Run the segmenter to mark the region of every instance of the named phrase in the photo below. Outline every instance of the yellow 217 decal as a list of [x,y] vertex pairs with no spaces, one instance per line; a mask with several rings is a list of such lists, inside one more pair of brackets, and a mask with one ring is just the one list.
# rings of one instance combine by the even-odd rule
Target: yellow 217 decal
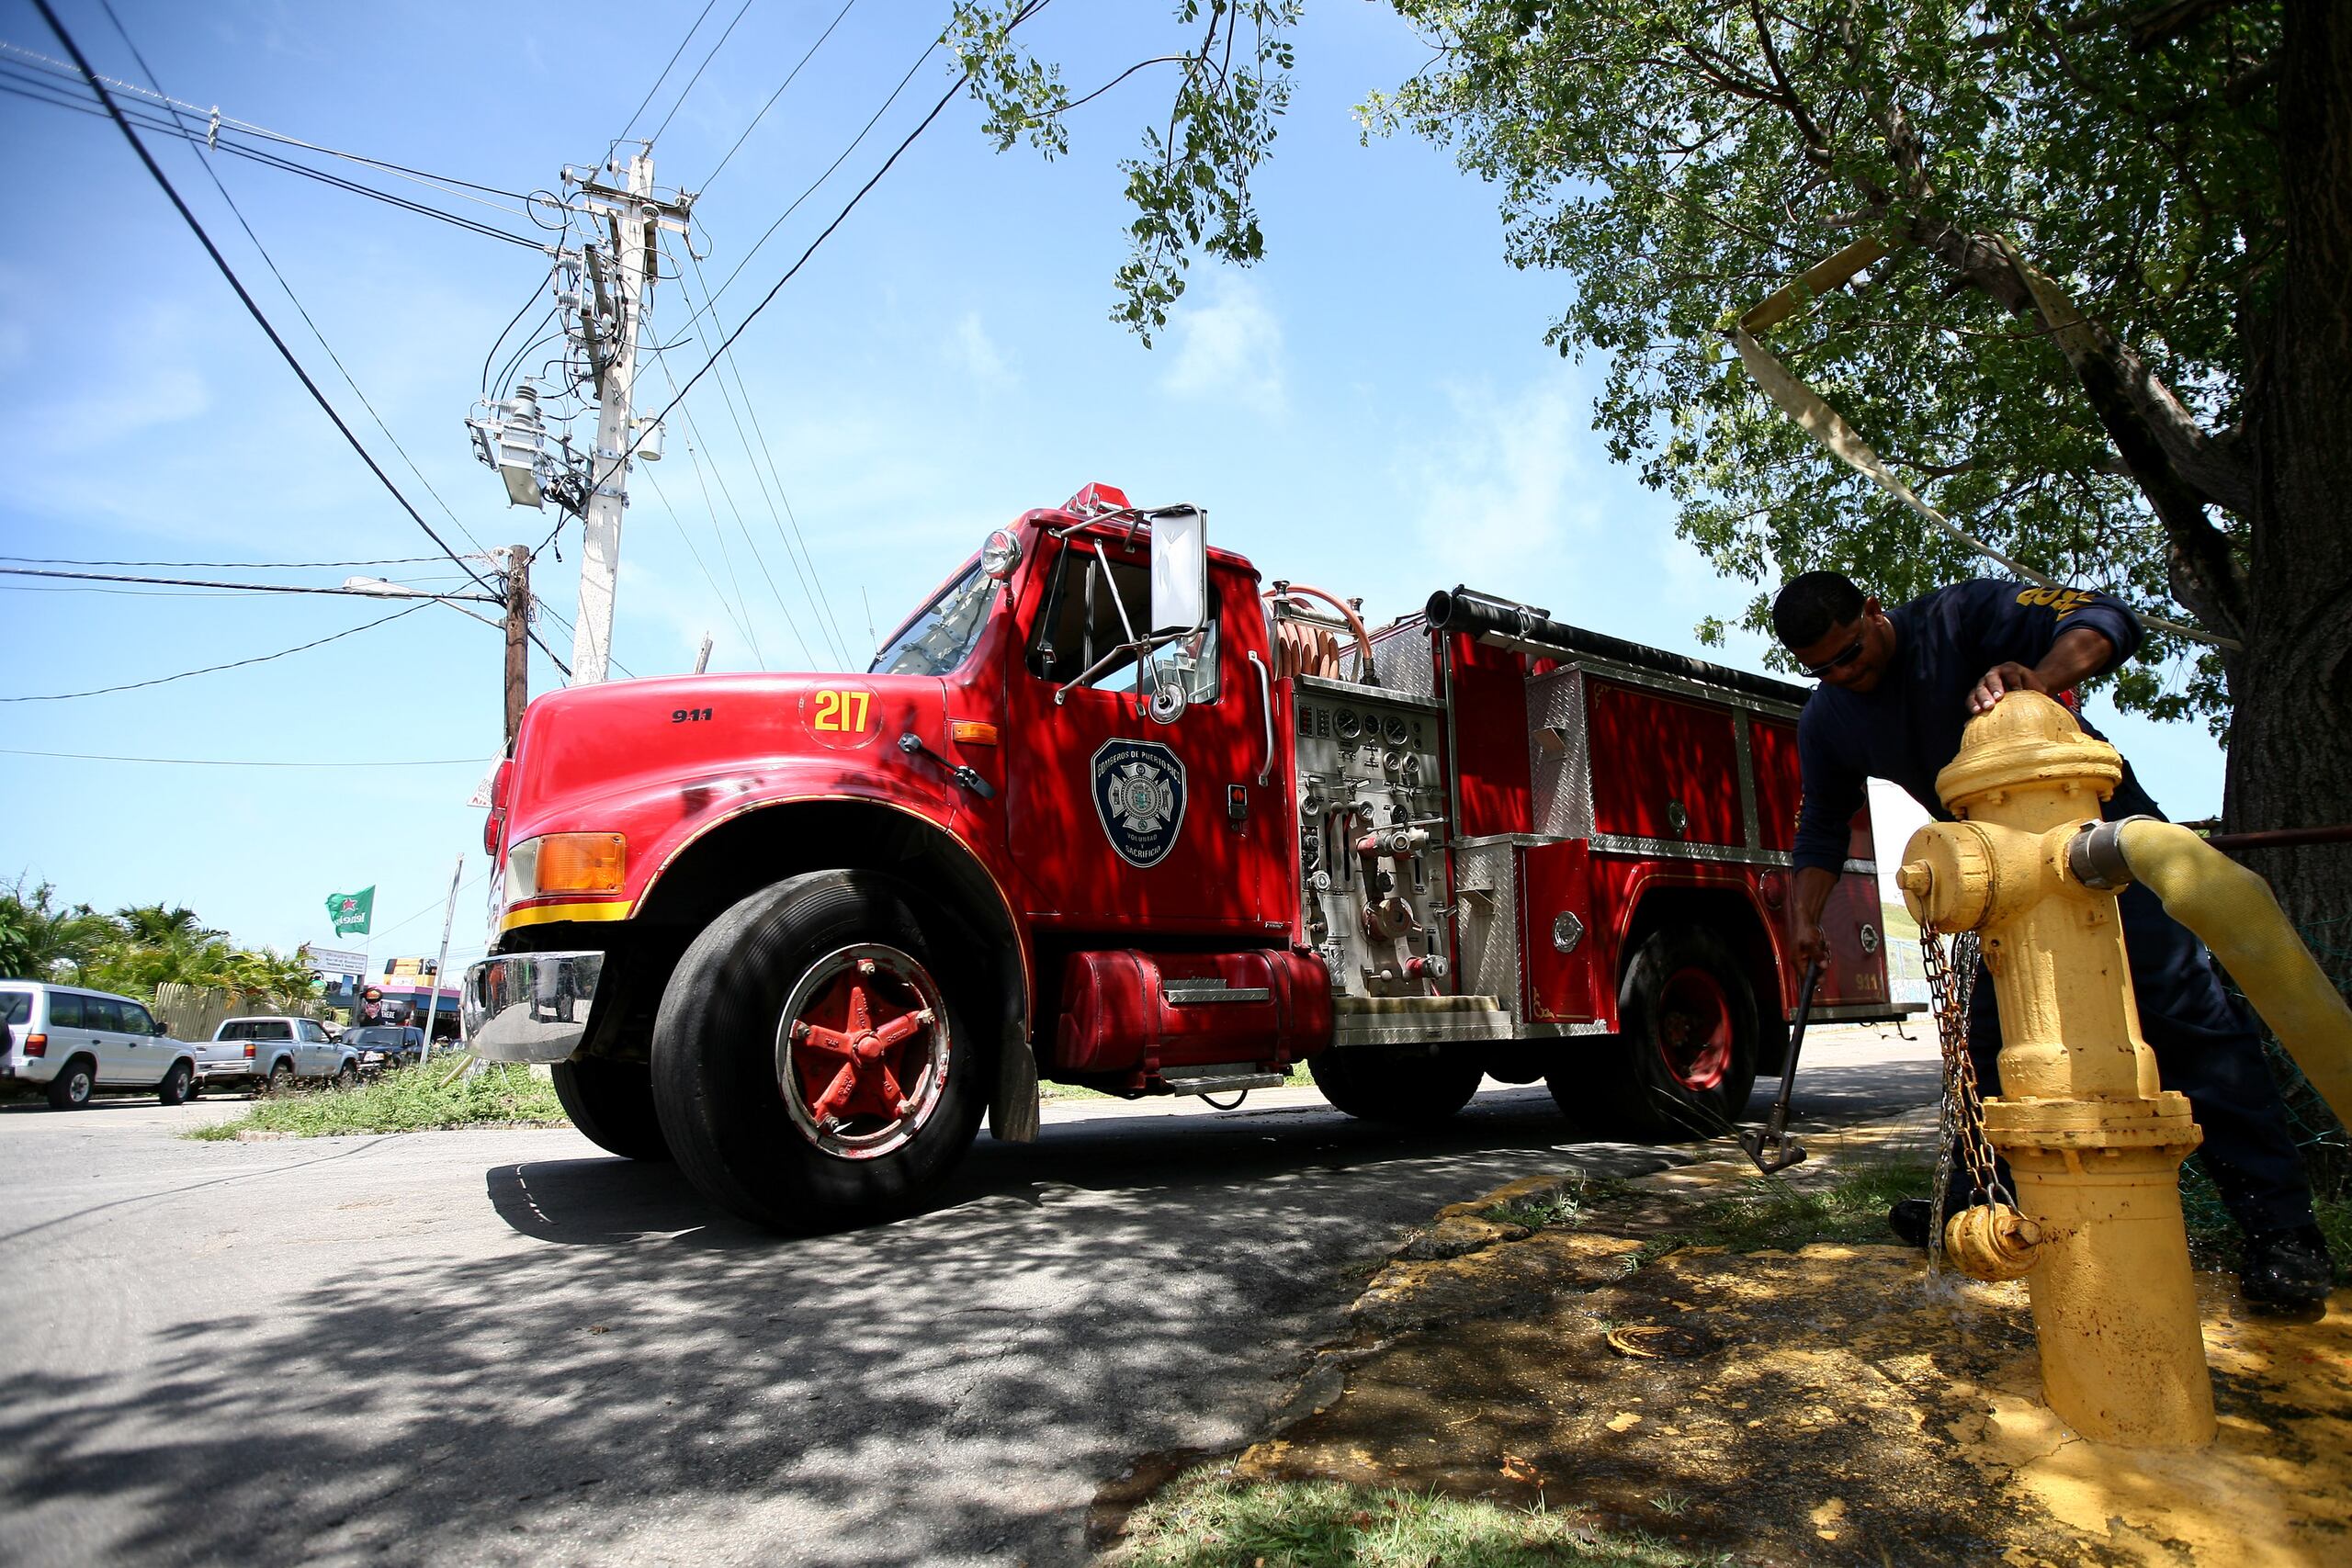
[[811,729],[846,733],[863,733],[866,728],[871,693],[862,691],[822,689],[813,693],[813,709],[810,719]]

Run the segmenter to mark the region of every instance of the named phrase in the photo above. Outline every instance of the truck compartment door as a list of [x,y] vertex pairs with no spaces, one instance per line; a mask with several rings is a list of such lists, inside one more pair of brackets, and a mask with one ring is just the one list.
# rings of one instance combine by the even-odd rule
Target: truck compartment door
[[1531,845],[1521,851],[1523,930],[1521,949],[1525,955],[1530,1017],[1552,1022],[1588,1022],[1596,1019],[1592,957],[1600,944],[1593,937],[1589,842],[1578,840]]

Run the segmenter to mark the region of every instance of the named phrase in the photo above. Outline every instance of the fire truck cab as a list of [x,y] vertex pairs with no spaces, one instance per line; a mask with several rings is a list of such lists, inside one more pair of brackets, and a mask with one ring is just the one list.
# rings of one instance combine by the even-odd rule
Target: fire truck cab
[[[1786,911],[1798,791],[1793,728],[1804,689],[1559,624],[1542,609],[1455,589],[1374,633],[1350,604],[1209,547],[1198,507],[1138,508],[1104,486],[1002,528],[888,641],[865,674],[752,674],[634,680],[556,692],[533,702],[492,790],[493,953],[468,972],[463,1007],[472,1048],[492,1059],[548,1062],[576,1124],[615,1154],[676,1160],[707,1196],[753,1222],[795,1231],[887,1216],[919,1203],[989,1119],[998,1137],[1035,1137],[1041,1077],[1128,1095],[1222,1095],[1277,1085],[1302,1060],[1328,1099],[1350,1115],[1409,1125],[1458,1111],[1484,1077],[1547,1084],[1564,1111],[1592,1135],[1666,1140],[1726,1132],[1758,1074],[1779,1071],[1796,995]],[[1823,925],[1832,946],[1814,1018],[1891,1018],[1866,813]]]

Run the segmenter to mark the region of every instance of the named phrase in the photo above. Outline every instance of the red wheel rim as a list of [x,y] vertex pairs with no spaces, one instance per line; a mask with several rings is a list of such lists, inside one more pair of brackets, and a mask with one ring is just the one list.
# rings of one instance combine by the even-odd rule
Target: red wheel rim
[[1676,970],[1668,979],[1659,996],[1656,1032],[1658,1053],[1669,1076],[1685,1089],[1702,1092],[1721,1085],[1733,1057],[1734,1031],[1728,998],[1713,975],[1704,968],[1693,966]]
[[925,966],[907,953],[881,943],[846,947],[820,958],[805,972],[786,1000],[778,1027],[776,1057],[779,1089],[796,1127],[820,1150],[844,1159],[872,1159],[899,1149],[920,1131],[939,1105],[952,1055],[944,1002]]

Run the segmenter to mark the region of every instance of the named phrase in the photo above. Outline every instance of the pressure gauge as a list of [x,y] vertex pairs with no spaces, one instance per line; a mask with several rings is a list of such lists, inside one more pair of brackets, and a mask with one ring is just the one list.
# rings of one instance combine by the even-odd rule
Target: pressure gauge
[[1354,741],[1362,734],[1362,724],[1358,715],[1351,710],[1340,709],[1335,714],[1335,733],[1339,739],[1348,741]]
[[1392,715],[1385,719],[1384,728],[1385,737],[1391,747],[1401,747],[1407,742],[1409,733],[1406,720],[1400,716]]

